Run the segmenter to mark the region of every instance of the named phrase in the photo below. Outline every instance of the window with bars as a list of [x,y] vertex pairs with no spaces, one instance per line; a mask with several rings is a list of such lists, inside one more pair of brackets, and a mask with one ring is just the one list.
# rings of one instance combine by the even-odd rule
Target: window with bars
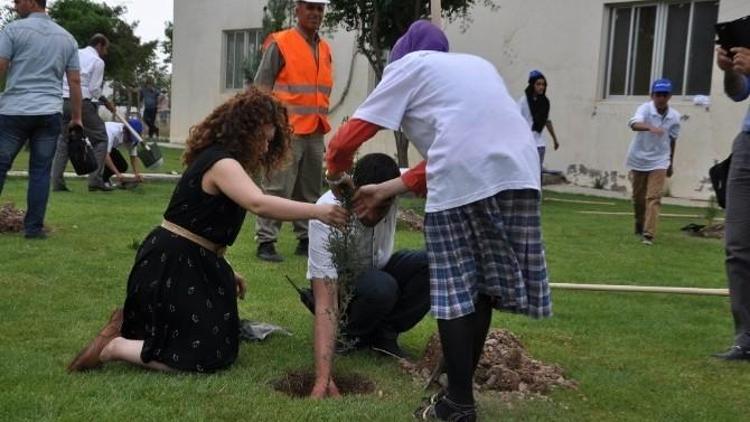
[[694,0],[686,1],[677,0],[608,6],[608,33],[606,74],[604,92],[604,97],[649,95],[651,82],[662,77],[669,78],[673,83],[673,95],[709,95],[710,91],[714,49],[714,25],[717,21],[719,1]]
[[262,31],[259,29],[248,29],[244,30],[224,31],[224,43],[225,47],[224,62],[224,89],[231,90],[244,89],[245,79],[252,79],[259,63],[260,57],[260,51],[262,43]]

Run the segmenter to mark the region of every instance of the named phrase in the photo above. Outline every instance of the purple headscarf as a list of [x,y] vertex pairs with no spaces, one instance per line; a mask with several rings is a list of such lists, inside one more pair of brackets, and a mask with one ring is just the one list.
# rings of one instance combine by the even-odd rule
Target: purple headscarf
[[412,52],[423,50],[427,50],[449,52],[449,42],[442,30],[430,22],[425,20],[420,20],[412,23],[408,30],[396,43],[391,51],[389,59],[389,64]]

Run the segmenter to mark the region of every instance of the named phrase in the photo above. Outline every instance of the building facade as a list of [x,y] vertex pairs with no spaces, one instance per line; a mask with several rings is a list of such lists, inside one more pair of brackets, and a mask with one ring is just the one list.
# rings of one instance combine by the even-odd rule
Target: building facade
[[[675,174],[669,182],[669,194],[678,197],[707,199],[712,193],[706,172],[713,163],[727,156],[748,104],[735,104],[723,94],[722,73],[714,64],[713,24],[750,14],[750,3],[746,0],[665,0],[639,1],[561,0],[495,0],[496,7],[476,7],[471,14],[471,23],[453,22],[446,25],[452,51],[476,54],[494,62],[514,97],[522,96],[529,70],[538,69],[547,75],[553,120],[562,147],[557,151],[548,151],[545,168],[563,171],[572,183],[620,191],[630,189],[624,160],[633,133],[626,124],[639,104],[647,101],[650,82],[663,76],[671,78],[676,88],[671,104],[684,116],[675,159]],[[181,0],[174,5],[174,43],[171,134],[174,142],[184,142],[190,127],[200,121],[209,111],[244,87],[243,65],[262,41],[259,34],[265,0]],[[354,34],[341,31],[326,35],[333,48],[335,72],[331,119],[334,129],[360,105],[375,82],[366,60],[355,52]],[[380,151],[395,155],[395,144],[391,133],[381,133],[376,140],[367,144],[363,152]],[[414,150],[409,151],[413,163],[420,159]]]

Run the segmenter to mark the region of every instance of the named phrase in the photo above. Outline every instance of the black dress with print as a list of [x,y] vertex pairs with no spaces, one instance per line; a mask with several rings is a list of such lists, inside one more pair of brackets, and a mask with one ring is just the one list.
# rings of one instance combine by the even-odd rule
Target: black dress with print
[[[233,270],[225,259],[188,240],[157,226],[144,240],[137,254],[128,282],[122,333],[124,338],[144,340],[141,357],[144,362],[157,361],[179,370],[205,372],[226,368],[234,362],[238,353],[238,337],[239,323]],[[201,153],[187,169],[174,190],[170,203],[164,215],[165,219],[220,245],[231,245],[238,236],[246,211],[224,195],[209,195],[201,189],[202,176],[216,161],[229,156],[220,146],[212,146]]]

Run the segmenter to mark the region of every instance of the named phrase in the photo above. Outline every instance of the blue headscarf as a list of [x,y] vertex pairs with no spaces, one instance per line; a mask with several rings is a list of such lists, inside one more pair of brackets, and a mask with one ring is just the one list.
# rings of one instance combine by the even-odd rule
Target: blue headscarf
[[391,51],[389,59],[389,64],[412,52],[424,50],[428,50],[445,52],[449,52],[449,43],[447,38],[442,30],[430,22],[425,20],[420,20],[413,23],[405,34],[396,42]]

